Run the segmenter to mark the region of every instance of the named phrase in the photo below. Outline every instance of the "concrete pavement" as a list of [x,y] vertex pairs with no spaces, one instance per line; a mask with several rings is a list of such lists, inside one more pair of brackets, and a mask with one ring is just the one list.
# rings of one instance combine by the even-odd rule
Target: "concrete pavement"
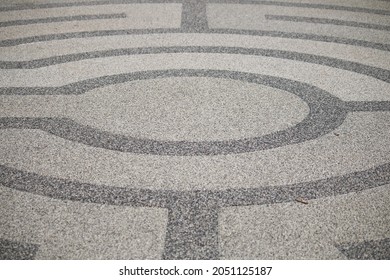
[[390,259],[390,1],[283,0],[275,1],[223,0],[198,1],[186,0],[140,0],[80,1],[19,0],[0,3],[0,259]]

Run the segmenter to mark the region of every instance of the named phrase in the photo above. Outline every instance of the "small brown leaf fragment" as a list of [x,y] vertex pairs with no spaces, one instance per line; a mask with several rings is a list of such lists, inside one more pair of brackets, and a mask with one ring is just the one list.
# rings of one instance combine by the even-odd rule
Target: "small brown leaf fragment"
[[300,197],[295,199],[297,200],[296,201],[304,204],[308,204],[308,201]]

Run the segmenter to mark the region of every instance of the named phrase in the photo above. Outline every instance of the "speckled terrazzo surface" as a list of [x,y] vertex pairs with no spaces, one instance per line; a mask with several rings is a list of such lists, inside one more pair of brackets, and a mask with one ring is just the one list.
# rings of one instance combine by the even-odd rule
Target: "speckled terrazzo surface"
[[390,259],[390,2],[378,0],[281,0],[277,1],[223,0],[196,1],[192,0],[68,0],[0,0],[0,259]]

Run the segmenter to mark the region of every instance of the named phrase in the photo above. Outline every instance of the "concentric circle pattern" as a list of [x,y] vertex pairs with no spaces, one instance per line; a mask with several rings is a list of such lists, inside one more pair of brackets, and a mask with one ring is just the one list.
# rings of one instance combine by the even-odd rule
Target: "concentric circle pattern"
[[380,0],[306,0],[253,1],[245,0],[183,0],[37,1],[1,1],[0,14],[0,225],[0,259],[365,259],[390,259],[390,2]]

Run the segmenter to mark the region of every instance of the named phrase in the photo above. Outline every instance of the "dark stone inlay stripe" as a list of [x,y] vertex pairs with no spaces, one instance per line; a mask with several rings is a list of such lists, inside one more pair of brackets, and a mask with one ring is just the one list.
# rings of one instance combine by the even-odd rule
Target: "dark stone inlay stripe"
[[331,19],[311,17],[292,16],[276,15],[265,15],[265,18],[268,20],[286,21],[291,22],[302,22],[307,23],[324,24],[344,26],[355,27],[370,29],[382,30],[386,31],[390,31],[390,26],[375,24],[360,22],[340,20],[335,19]]
[[155,190],[140,188],[124,188],[105,185],[98,185],[40,175],[30,172],[20,170],[0,164],[0,184],[8,188],[56,199],[102,204],[122,206],[172,208],[189,200],[189,196],[205,202],[199,205],[200,209],[237,206],[259,205],[290,202],[302,196],[308,199],[315,199],[346,194],[353,192],[358,192],[385,185],[390,184],[390,162],[369,169],[319,180],[288,185],[268,186],[254,186],[250,188],[228,189],[220,191],[204,190],[185,191],[165,190]]
[[[186,46],[184,47],[153,47],[139,48],[119,49],[81,53],[52,57],[29,61],[0,61],[0,69],[30,69],[49,66],[57,64],[96,58],[116,56],[127,55],[147,54],[170,53],[220,53],[250,55],[263,56],[287,59],[328,66],[353,72],[369,76],[386,82],[390,82],[390,71],[388,70],[359,63],[323,56],[287,51],[269,49],[265,49],[233,47],[220,47]],[[23,92],[23,90],[14,88],[8,88],[15,94],[19,94],[16,92]],[[7,94],[6,88],[0,88],[0,94]],[[39,89],[36,90],[34,94],[39,94]]]
[[[314,34],[302,33],[286,32],[278,31],[256,30],[230,29],[225,29],[222,28],[218,29],[210,29],[207,33],[226,34],[234,34],[256,36],[266,36],[280,38],[296,39],[313,41],[334,43],[341,44],[370,48],[386,51],[390,51],[390,44],[386,44],[354,39],[343,38],[331,36],[318,35]],[[2,45],[2,41],[0,41],[0,46]]]
[[302,196],[308,199],[314,199],[361,191],[390,183],[390,162],[370,169],[330,178],[311,182],[306,182],[293,185],[235,189],[220,191],[180,191],[166,190],[130,189],[90,184],[44,176],[0,165],[0,184],[6,187],[39,195],[51,197],[56,199],[78,201],[90,203],[95,203],[132,206],[139,207],[161,207],[168,208],[169,218],[164,254],[164,259],[217,259],[219,255],[217,230],[218,222],[217,216],[219,207],[271,204],[293,201],[298,197]]
[[206,10],[206,1],[202,0],[183,0],[181,27],[184,30],[190,32],[203,32],[207,30],[208,26]]
[[367,170],[354,172],[347,174],[309,182],[306,182],[283,186],[267,186],[259,188],[253,188],[231,189],[218,193],[219,201],[220,205],[225,207],[234,206],[243,206],[281,203],[293,201],[298,197],[303,197],[308,200],[351,193],[352,192],[359,192],[368,189],[385,185],[390,183],[390,162]]
[[111,19],[126,18],[126,14],[124,13],[113,13],[109,14],[85,15],[70,16],[58,17],[51,17],[35,19],[25,20],[16,20],[12,21],[0,22],[0,27],[6,27],[13,26],[26,25],[44,23],[64,22],[77,21],[95,20],[102,19]]
[[30,3],[17,4],[13,5],[0,7],[0,12],[11,11],[21,10],[42,9],[58,8],[69,7],[84,7],[100,5],[126,4],[143,3],[181,3],[181,0],[111,0],[105,1],[93,1],[71,2],[47,3],[40,3],[36,4]]
[[52,34],[37,36],[27,37],[15,39],[8,39],[0,41],[0,47],[5,47],[14,46],[32,43],[37,42],[43,42],[57,40],[62,40],[78,38],[98,37],[111,36],[118,36],[140,34],[148,34],[171,33],[179,33],[182,31],[179,29],[170,29],[163,28],[159,29],[134,29],[112,30],[90,31],[65,33]]
[[346,107],[348,111],[390,111],[390,101],[350,101],[345,103]]
[[[181,29],[168,29],[162,28],[160,29],[135,29],[115,30],[93,31],[52,34],[37,36],[27,37],[15,39],[8,39],[0,41],[0,47],[9,47],[32,43],[37,42],[41,42],[79,38],[115,36],[146,34],[176,33],[177,34],[190,33],[193,31],[184,31]],[[376,49],[386,51],[390,51],[390,44],[384,44],[354,39],[340,38],[336,37],[311,34],[286,32],[274,31],[254,30],[226,29],[209,29],[203,32],[205,33],[216,34],[232,34],[255,36],[265,36],[281,38],[296,39],[343,44]]]
[[169,208],[168,199],[173,195],[172,191],[156,191],[138,188],[125,188],[113,187],[102,185],[96,185],[52,177],[44,176],[11,168],[4,165],[0,165],[0,184],[13,189],[34,194],[62,200],[66,200],[100,204],[140,207],[158,207]]
[[336,246],[348,259],[357,260],[390,260],[390,238],[387,238],[379,240],[373,240],[355,243],[344,243],[336,245]]
[[213,70],[203,70],[181,69],[179,70],[163,70],[139,72],[100,77],[83,81],[57,88],[10,88],[7,94],[81,94],[92,89],[130,81],[169,77],[207,77],[231,79],[260,84],[287,91],[298,96],[309,106],[310,112],[301,122],[294,126],[262,136],[237,140],[192,142],[182,141],[158,141],[150,139],[143,139],[124,136],[103,131],[85,125],[81,125],[69,119],[61,118],[0,118],[0,129],[10,128],[29,129],[40,129],[65,139],[96,147],[125,152],[160,155],[182,156],[205,155],[212,155],[251,152],[268,149],[299,143],[317,138],[330,132],[342,124],[348,112],[345,108],[344,102],[323,90],[308,84],[278,77],[240,72]]
[[383,15],[390,15],[390,11],[388,10],[374,9],[358,7],[354,7],[337,5],[322,4],[308,3],[285,2],[277,1],[273,1],[251,0],[209,0],[209,3],[230,4],[240,4],[263,5],[275,6],[288,7],[294,7],[307,8],[318,9],[333,10],[353,12],[363,13],[367,13]]
[[37,251],[39,247],[38,245],[27,243],[17,242],[6,239],[0,238],[0,260],[30,260],[34,259]]
[[200,192],[172,198],[170,205],[168,217],[168,228],[165,240],[165,247],[163,259],[219,259],[218,240],[218,211],[217,202],[209,198],[205,192]]

